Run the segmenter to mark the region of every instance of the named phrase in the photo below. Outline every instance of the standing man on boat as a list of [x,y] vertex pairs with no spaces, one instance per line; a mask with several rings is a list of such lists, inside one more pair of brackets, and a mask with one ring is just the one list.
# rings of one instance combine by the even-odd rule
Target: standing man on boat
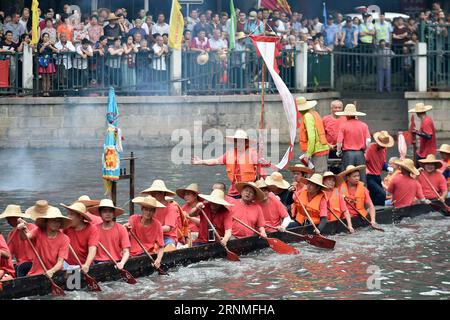
[[346,201],[349,203],[348,207],[350,215],[353,217],[361,215],[365,217],[370,216],[370,221],[373,226],[377,226],[376,219],[376,212],[368,190],[361,181],[361,176],[365,169],[365,165],[356,166],[348,165],[345,171],[337,175],[345,180],[341,186],[341,193]]
[[[30,219],[30,217],[22,212],[20,206],[16,205],[8,205],[4,212],[0,215],[0,219],[6,219],[7,223],[14,229],[9,233],[7,238],[8,242],[8,246],[11,254],[16,260],[15,272],[17,277],[25,277],[31,269],[34,256],[34,254],[27,240],[20,237],[21,232],[17,227],[19,223],[19,219]],[[27,223],[28,230],[32,231],[37,228],[35,224]]]
[[[263,236],[267,236],[265,229],[265,221],[262,209],[261,208],[257,201],[262,201],[265,197],[264,193],[252,182],[238,182],[236,185],[236,189],[241,193],[241,197],[234,205],[231,209],[234,217],[239,219],[251,227],[260,232]],[[242,238],[252,236],[253,232],[235,220],[233,220],[232,229],[232,234],[237,238]]]
[[396,162],[400,167],[402,173],[398,174],[392,179],[388,188],[388,192],[392,195],[392,203],[395,208],[400,208],[409,206],[413,205],[416,199],[417,199],[424,203],[430,203],[430,201],[425,199],[423,193],[422,188],[418,181],[415,178],[421,173],[414,167],[414,161],[410,159],[404,159]]
[[395,144],[393,137],[386,131],[380,131],[382,132],[377,132],[373,135],[375,142],[370,144],[365,154],[367,179],[367,187],[374,205],[385,206],[386,194],[382,184],[381,175],[384,168],[388,169],[387,160],[387,148],[391,148]]
[[[164,246],[163,229],[161,224],[158,220],[154,218],[155,214],[157,208],[164,208],[166,207],[151,196],[144,197],[137,197],[132,200],[133,203],[141,206],[141,215],[137,215],[135,214],[130,216],[128,222],[123,226],[127,229],[132,231],[150,254],[157,253],[157,258],[155,259],[154,266],[158,269],[160,267],[162,258],[164,253]],[[134,237],[130,237],[131,246],[130,251],[131,256],[145,255],[144,251]]]
[[[90,212],[101,217],[103,221],[102,225],[97,226],[99,233],[99,243],[103,245],[112,256],[115,261],[120,261],[117,265],[120,270],[123,269],[130,256],[130,248],[131,246],[129,237],[126,228],[113,220],[124,213],[123,209],[114,206],[113,200],[107,199],[102,199],[98,206],[90,208]],[[95,260],[97,262],[107,262],[111,260],[102,248],[98,248]]]
[[327,140],[330,148],[329,159],[337,159],[336,153],[337,141],[339,130],[342,124],[346,122],[347,118],[344,116],[339,116],[335,113],[342,112],[344,108],[342,100],[335,100],[331,102],[331,114],[323,117],[323,123]]
[[428,154],[436,155],[436,151],[437,147],[436,142],[436,132],[434,123],[430,116],[427,115],[427,111],[433,110],[431,105],[425,105],[422,103],[418,103],[414,108],[407,111],[410,113],[416,113],[417,117],[420,119],[421,123],[419,130],[414,130],[413,133],[419,136],[419,149],[417,152],[417,160],[424,159]]
[[85,205],[79,202],[76,202],[69,206],[62,204],[61,205],[68,210],[68,217],[72,219],[70,226],[63,231],[69,238],[70,244],[75,252],[76,258],[72,252],[69,252],[68,259],[66,259],[66,263],[70,266],[78,266],[78,258],[82,264],[81,269],[87,274],[96,256],[99,238],[99,232],[97,226],[91,224],[91,218],[86,214],[87,212]]
[[[356,106],[353,104],[347,104],[343,112],[336,112],[336,115],[341,116],[346,116],[347,121],[340,127],[337,140],[337,156],[342,156],[342,167],[343,169],[350,165],[356,166],[365,165],[365,159],[364,152],[371,142],[371,136],[367,124],[356,118],[367,114],[356,111]],[[365,171],[363,170],[360,177],[362,182],[366,183]]]
[[319,114],[314,108],[317,104],[317,100],[307,101],[305,97],[297,97],[296,102],[297,108],[301,115],[300,132],[299,138],[300,150],[304,153],[303,162],[308,163],[310,159],[315,167],[315,172],[321,174],[327,171],[328,165],[327,161],[330,147],[329,147],[322,119]]
[[197,165],[206,165],[210,166],[225,165],[226,167],[227,176],[231,183],[231,186],[229,190],[228,195],[235,198],[239,198],[240,192],[236,189],[235,184],[239,182],[254,182],[256,179],[258,168],[260,166],[270,166],[270,163],[265,162],[262,158],[259,162],[258,157],[257,150],[250,147],[250,140],[247,133],[243,130],[237,129],[234,136],[227,136],[227,139],[232,140],[234,144],[233,150],[229,150],[223,155],[216,159],[210,159],[202,160],[197,157],[192,158],[192,164]]
[[422,188],[423,193],[425,198],[431,200],[438,200],[445,201],[447,197],[448,190],[446,180],[440,171],[438,171],[442,166],[441,161],[436,159],[435,155],[429,154],[425,159],[419,160],[420,165],[423,167],[419,169],[420,173],[418,180]]
[[179,214],[176,204],[167,201],[165,197],[175,195],[176,193],[168,189],[165,184],[163,180],[157,180],[159,179],[153,181],[151,187],[142,191],[141,194],[153,196],[152,197],[166,207],[162,208],[160,207],[156,208],[156,212],[154,218],[160,222],[162,226],[164,235],[164,245],[167,251],[175,250],[177,246],[178,241],[177,228],[177,221]]

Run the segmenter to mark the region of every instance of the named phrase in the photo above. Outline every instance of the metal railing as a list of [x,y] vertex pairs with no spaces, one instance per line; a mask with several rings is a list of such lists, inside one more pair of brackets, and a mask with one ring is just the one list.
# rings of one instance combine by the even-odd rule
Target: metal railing
[[0,95],[17,95],[21,92],[22,74],[22,53],[4,52],[0,52],[0,70],[1,74],[0,87]]

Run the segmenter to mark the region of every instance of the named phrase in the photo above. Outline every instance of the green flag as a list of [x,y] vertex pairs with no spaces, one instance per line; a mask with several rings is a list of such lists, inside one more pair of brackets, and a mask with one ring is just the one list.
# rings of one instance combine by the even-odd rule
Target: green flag
[[230,50],[234,49],[235,45],[235,36],[237,25],[236,14],[234,5],[233,0],[231,0],[230,3],[230,25],[229,44],[229,48]]

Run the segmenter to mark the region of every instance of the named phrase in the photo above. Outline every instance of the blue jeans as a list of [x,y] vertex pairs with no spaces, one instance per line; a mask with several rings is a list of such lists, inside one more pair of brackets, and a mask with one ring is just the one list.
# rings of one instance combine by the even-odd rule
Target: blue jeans
[[175,239],[173,239],[170,237],[164,237],[164,246],[166,246],[170,244],[172,244],[176,246],[176,244],[174,240]]
[[386,193],[381,183],[381,178],[380,176],[368,174],[366,177],[367,177],[367,187],[369,191],[370,195],[371,198],[374,205],[381,206],[385,205],[386,195]]
[[385,68],[379,68],[378,71],[378,90],[381,94],[383,92],[384,88],[385,86],[386,88],[386,89],[390,94],[391,90],[391,69],[389,68],[383,69]]
[[15,269],[16,271],[16,277],[23,277],[27,276],[28,272],[31,270],[32,266],[32,262],[25,262],[19,265],[16,265]]

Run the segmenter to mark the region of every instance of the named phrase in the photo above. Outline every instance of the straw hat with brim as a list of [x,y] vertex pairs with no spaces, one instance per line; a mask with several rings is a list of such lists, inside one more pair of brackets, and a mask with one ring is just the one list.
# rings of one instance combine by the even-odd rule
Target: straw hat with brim
[[82,196],[78,198],[77,202],[79,202],[83,204],[87,207],[90,207],[98,205],[100,202],[100,200],[92,200],[89,196],[85,195],[82,195]]
[[235,37],[237,41],[238,40],[246,38],[246,36],[244,32],[238,32]]
[[232,136],[226,136],[227,139],[231,139],[232,140],[236,139],[241,140],[249,140],[249,139],[248,135],[246,131],[241,129],[237,129],[234,135]]
[[197,58],[197,63],[200,65],[205,65],[209,60],[209,54],[206,52],[199,54]]
[[12,205],[8,205],[1,215],[0,213],[0,219],[15,217],[25,219],[29,219],[30,217],[29,215],[22,213],[21,208],[19,205],[14,205],[10,204]]
[[154,180],[150,188],[141,191],[142,194],[154,192],[165,192],[166,194],[175,195],[176,195],[176,193],[168,189],[167,188],[163,180]]
[[92,221],[92,219],[87,215],[87,211],[86,207],[83,203],[79,202],[75,202],[69,206],[62,203],[60,203],[61,206],[71,211],[79,214],[84,217],[88,222]]
[[325,189],[329,189],[323,184],[323,177],[319,174],[314,174],[309,178],[301,178],[301,181],[305,184],[312,183],[321,187]]
[[364,165],[355,166],[353,165],[348,165],[345,170],[338,175],[340,177],[344,178],[348,175],[354,172],[358,171],[361,173],[364,169],[365,171],[366,166]]
[[405,160],[400,160],[393,162],[396,164],[405,169],[411,173],[417,176],[421,173],[416,169],[414,165],[414,161],[410,159],[403,159]]
[[392,147],[395,143],[394,139],[392,136],[391,137],[387,131],[379,131],[381,132],[376,132],[373,136],[376,143],[382,147],[388,148]]
[[193,183],[191,184],[185,188],[178,189],[177,188],[176,193],[180,198],[184,198],[186,191],[192,192],[196,194],[197,195],[200,193],[199,190],[198,184],[197,183]]
[[341,116],[366,116],[366,114],[362,112],[360,112],[356,110],[356,106],[353,104],[347,104],[343,112],[336,112],[336,115]]
[[149,208],[165,208],[166,206],[161,203],[151,196],[148,196],[144,197],[137,197],[132,200],[132,202],[141,206]]
[[114,210],[114,216],[117,217],[123,214],[124,212],[124,210],[120,208],[114,206],[114,204],[112,200],[108,199],[102,199],[99,204],[99,205],[88,209],[89,212],[95,215],[100,216],[100,209],[103,208],[110,208]]
[[288,168],[290,171],[295,172],[303,172],[307,174],[310,174],[314,172],[313,170],[309,168],[302,164],[295,164],[295,165]]
[[60,228],[64,229],[67,228],[70,224],[72,219],[69,218],[63,215],[59,209],[55,207],[50,207],[54,209],[48,211],[45,215],[37,217],[35,221],[35,224],[40,228],[44,228],[46,224],[46,222],[50,219],[61,219],[63,220],[62,227]]
[[225,200],[225,195],[223,191],[218,189],[214,189],[211,193],[210,195],[203,194],[199,194],[199,197],[209,202],[214,203],[219,205],[228,206],[233,206],[233,204],[231,204],[226,201]]
[[284,180],[282,174],[278,172],[273,172],[271,175],[266,177],[265,182],[268,186],[274,186],[280,189],[287,189],[290,187],[290,183]]
[[323,177],[323,180],[325,180],[325,178],[332,177],[334,178],[336,183],[336,187],[338,187],[342,184],[343,180],[343,178],[341,176],[333,174],[335,173],[328,171],[324,173],[322,177]]
[[120,19],[113,13],[110,13],[107,19],[105,20],[109,21],[112,20],[116,20]]
[[313,108],[317,105],[317,101],[315,100],[308,101],[305,97],[301,96],[303,97],[297,97],[295,101],[298,109],[298,111],[305,111]]
[[422,165],[429,164],[434,164],[437,169],[441,168],[443,164],[442,163],[441,161],[436,159],[435,155],[431,154],[430,154],[424,159],[419,160],[419,161]]
[[47,213],[55,213],[59,211],[59,209],[55,207],[49,205],[47,200],[40,200],[36,201],[35,205],[29,208],[25,211],[25,214],[29,216],[31,219],[35,220],[40,217],[47,215]]
[[444,153],[450,154],[450,145],[446,144],[443,144],[439,147],[441,148],[437,151]]
[[245,187],[249,187],[253,189],[255,191],[256,195],[256,200],[260,201],[264,200],[265,196],[264,192],[257,187],[254,182],[237,182],[235,186],[238,191],[238,192],[242,192],[242,191]]
[[257,180],[255,183],[256,187],[260,188],[258,189],[268,188],[269,186],[270,185],[266,184],[265,180],[261,178],[262,179]]
[[414,108],[409,110],[408,112],[411,113],[423,113],[428,111],[432,109],[433,107],[430,105],[426,105],[423,103],[417,103]]

